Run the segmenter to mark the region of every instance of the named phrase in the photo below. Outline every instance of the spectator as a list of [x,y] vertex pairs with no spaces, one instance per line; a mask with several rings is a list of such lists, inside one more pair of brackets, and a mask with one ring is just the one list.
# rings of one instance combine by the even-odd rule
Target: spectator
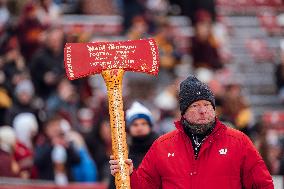
[[111,153],[111,135],[109,121],[108,117],[103,117],[99,122],[99,124],[94,126],[92,132],[88,135],[86,136],[85,140],[91,155],[95,162],[96,162],[98,170],[98,181],[100,182],[104,182],[108,183],[110,174],[109,176],[108,162],[109,158],[108,157]]
[[191,17],[192,19],[193,24],[196,24],[194,23],[198,22],[198,18],[196,21],[196,17],[194,17],[198,11],[202,9],[203,10],[204,10],[209,13],[209,15],[211,19],[211,20],[215,21],[216,16],[215,3],[217,1],[211,0],[204,0],[194,1],[195,0],[191,1],[193,2],[193,7],[194,11],[193,9],[192,14],[193,17]]
[[[148,109],[138,102],[134,102],[130,108],[126,112],[126,123],[129,136],[130,137],[129,142],[129,158],[133,160],[134,167],[137,169],[145,155],[148,151],[154,141],[154,140],[158,138],[158,135],[152,130],[154,125],[154,121],[152,115],[152,114]],[[115,189],[114,178],[113,176],[112,178],[109,187],[109,189]]]
[[31,113],[20,113],[14,118],[13,123],[13,127],[15,132],[16,138],[17,141],[15,146],[14,157],[18,164],[20,169],[20,176],[25,179],[33,178],[37,178],[37,173],[33,163],[34,151],[34,139],[37,134],[38,130],[38,123],[36,117]]
[[68,136],[69,140],[73,142],[76,150],[80,157],[80,163],[73,166],[72,168],[72,172],[74,177],[74,181],[79,182],[96,182],[97,180],[97,174],[98,174],[97,170],[97,166],[93,159],[91,157],[88,150],[84,140],[82,136],[77,132],[73,130],[69,130],[66,134]]
[[30,61],[34,53],[41,47],[42,43],[42,39],[41,39],[44,29],[47,29],[40,22],[38,18],[36,13],[37,11],[37,6],[33,3],[28,3],[24,8],[22,13],[20,17],[17,29],[18,38],[21,45],[21,52],[28,64],[29,64]]
[[0,31],[1,31],[4,24],[8,21],[10,14],[10,13],[7,7],[7,0],[0,0]]
[[75,88],[69,80],[65,78],[62,78],[59,82],[56,93],[55,93],[48,98],[46,102],[46,109],[48,117],[51,117],[57,114],[59,114],[71,123],[72,127],[78,129],[79,123],[77,118],[78,102],[78,97],[76,93]]
[[208,68],[214,70],[222,68],[222,63],[219,55],[218,48],[218,44],[212,32],[212,21],[210,16],[209,13],[203,10],[199,10],[196,14],[197,19],[197,23],[194,27],[195,31],[195,35],[191,40],[191,53],[193,60],[193,66],[196,68],[203,67]]
[[0,167],[0,176],[3,177],[18,177],[19,175],[19,167],[17,163],[14,159],[13,157],[13,153],[15,146],[16,142],[16,138],[15,134],[13,130],[10,126],[4,126],[0,127],[0,162],[1,160]]
[[[167,133],[176,129],[171,123],[179,117],[178,111],[177,86],[176,88],[177,79],[175,82],[167,86],[155,97],[154,102],[155,106],[159,108],[159,114],[160,112],[158,126],[156,130],[159,134],[163,134]],[[166,102],[168,103],[163,103]]]
[[42,24],[45,26],[50,26],[59,24],[59,21],[61,12],[59,6],[52,1],[54,0],[39,0],[39,5],[37,11],[37,16]]
[[64,34],[62,30],[58,28],[52,28],[46,32],[47,34],[43,48],[34,54],[30,69],[33,82],[34,82],[36,94],[43,99],[47,99],[51,94],[55,92],[57,85],[58,81],[62,76],[65,72],[64,71],[63,56]]
[[146,19],[143,16],[139,15],[140,16],[135,16],[132,20],[132,24],[128,31],[126,35],[128,39],[132,40],[136,40],[150,36],[149,35],[148,33],[149,29],[149,24],[148,24]]
[[154,141],[158,136],[153,130],[152,130],[154,126],[154,122],[152,114],[148,109],[138,102],[134,102],[130,108],[126,111],[126,123],[130,139],[129,144],[129,157],[133,160],[134,166],[136,169],[138,167],[141,162],[143,158]]
[[276,65],[275,70],[275,77],[276,85],[279,97],[282,103],[283,101],[284,103],[284,40],[282,40],[280,46],[280,63]]
[[132,25],[132,23],[135,17],[140,15],[144,15],[144,14],[146,10],[146,6],[145,2],[137,0],[123,0],[123,21],[124,31],[127,31]]
[[12,106],[8,111],[6,115],[6,121],[8,124],[12,124],[12,122],[16,115],[17,115],[20,113],[28,112],[33,114],[36,116],[38,116],[38,109],[34,104],[34,87],[31,81],[27,79],[21,81],[16,85],[15,90],[15,98],[14,102]]
[[72,176],[71,167],[79,163],[80,163],[80,157],[75,148],[73,143],[67,140],[64,130],[64,123],[60,117],[53,117],[46,122],[45,127],[45,136],[46,134],[45,140],[38,144],[35,149],[35,153],[34,162],[38,170],[38,178],[46,180],[54,180],[58,184],[66,184],[70,181],[73,181],[74,179]]
[[[20,45],[18,40],[16,36],[14,35],[14,31],[6,31],[8,32],[4,33],[0,41],[2,41],[0,48],[0,52],[2,56],[2,66],[0,66],[1,67],[5,77],[5,86],[11,95],[12,94],[14,93],[14,88],[18,83],[19,81],[28,75],[28,72],[24,58],[21,53],[20,49]],[[6,29],[9,30],[14,30],[12,29]]]
[[174,42],[173,29],[168,22],[161,19],[160,23],[155,36],[155,40],[159,48],[160,64],[159,78],[160,77],[159,83],[165,83],[166,78],[171,81],[172,81],[176,78],[175,71],[176,66],[180,63],[180,54],[176,49]]
[[232,123],[236,128],[237,129],[243,132],[248,135],[249,135],[249,128],[251,125],[253,121],[253,115],[248,102],[245,97],[241,92],[241,88],[239,84],[235,83],[226,86],[225,91],[225,93],[223,99],[223,103],[222,108],[223,118]]
[[[252,139],[253,140],[255,145],[262,157],[270,173],[272,173],[272,166],[273,162],[271,162],[270,155],[271,148],[268,143],[267,140],[267,133],[268,127],[264,123],[260,121],[254,125],[253,130],[251,135]],[[284,172],[283,173],[284,175]]]

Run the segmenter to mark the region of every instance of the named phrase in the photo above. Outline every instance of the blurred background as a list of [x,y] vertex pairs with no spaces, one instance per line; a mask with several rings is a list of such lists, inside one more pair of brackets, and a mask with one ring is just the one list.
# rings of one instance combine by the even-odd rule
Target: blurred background
[[174,130],[173,121],[179,119],[180,114],[177,97],[180,81],[192,73],[211,87],[216,97],[217,113],[222,121],[248,135],[257,147],[274,179],[276,189],[283,189],[284,161],[284,9],[284,0],[107,0],[0,0],[0,184],[0,188],[9,188],[18,184],[29,189],[44,186],[76,188],[107,188],[111,178],[108,163],[111,146],[107,96],[104,82],[100,75],[83,78],[72,82],[66,79],[63,61],[63,47],[66,42],[83,42],[112,41],[147,38],[152,37],[158,44],[160,56],[160,71],[157,77],[147,75],[140,73],[126,73],[123,82],[124,110],[128,109],[133,101],[139,101],[152,112],[154,121],[153,130],[159,135]]

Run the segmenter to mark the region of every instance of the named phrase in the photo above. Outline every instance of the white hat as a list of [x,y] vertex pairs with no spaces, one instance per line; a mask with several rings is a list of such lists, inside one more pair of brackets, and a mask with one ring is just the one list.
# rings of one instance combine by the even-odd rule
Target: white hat
[[135,119],[142,118],[146,120],[149,124],[151,126],[153,126],[153,122],[152,113],[144,106],[140,103],[136,101],[131,105],[131,107],[126,112],[126,116],[127,126],[130,126]]
[[13,129],[9,126],[1,126],[0,129],[0,148],[4,151],[10,153],[13,151],[14,146],[16,142],[16,137]]
[[27,147],[32,148],[32,142],[31,140],[33,136],[32,135],[37,133],[38,131],[38,123],[36,118],[34,114],[25,112],[26,113],[21,113],[16,116],[13,121],[13,125],[17,139],[22,143],[27,146]]

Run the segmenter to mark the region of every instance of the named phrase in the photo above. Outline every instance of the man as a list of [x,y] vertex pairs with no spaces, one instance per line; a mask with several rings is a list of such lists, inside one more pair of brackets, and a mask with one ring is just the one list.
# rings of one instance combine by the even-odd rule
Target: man
[[50,28],[47,32],[46,38],[44,42],[44,46],[33,54],[29,67],[30,69],[32,80],[34,83],[36,95],[40,97],[45,100],[53,94],[56,90],[58,83],[64,73],[63,61],[64,57],[63,53],[64,39],[64,33],[62,29],[58,28]]
[[131,106],[126,112],[126,117],[128,133],[130,138],[129,145],[129,158],[131,158],[133,162],[134,166],[134,168],[138,168],[138,167],[142,160],[154,141],[158,138],[158,135],[153,131],[152,127],[154,126],[154,122],[152,117],[152,113],[144,106],[138,102],[134,102]]
[[71,169],[73,165],[74,166],[79,164],[81,159],[79,154],[76,150],[74,145],[67,137],[66,132],[66,122],[59,116],[55,116],[47,120],[44,130],[46,138],[45,138],[38,142],[39,144],[35,147],[34,163],[36,167],[39,171],[38,172],[38,178],[44,180],[54,180],[56,184],[63,185],[68,183],[68,181],[72,181],[74,180]]
[[[273,189],[273,181],[261,157],[247,136],[239,131],[227,127],[218,120],[215,113],[215,100],[213,94],[207,85],[201,82],[193,76],[190,76],[180,84],[179,100],[181,113],[181,120],[175,123],[177,130],[171,132],[162,136],[154,142],[138,169],[133,171],[133,166],[132,161],[128,159],[125,162],[130,165],[131,183],[132,189],[147,189],[171,189],[175,188],[186,189],[190,188],[195,189]],[[119,166],[116,160],[111,157],[110,164],[111,173],[114,175],[119,171]]]

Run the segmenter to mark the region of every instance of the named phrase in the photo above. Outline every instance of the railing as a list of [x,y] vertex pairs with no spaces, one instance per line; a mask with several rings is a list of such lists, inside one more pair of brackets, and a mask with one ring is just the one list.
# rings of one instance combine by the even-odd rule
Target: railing
[[0,177],[0,189],[13,189],[17,188],[24,189],[105,189],[107,188],[107,184],[103,183],[71,183],[67,185],[62,186],[56,185],[52,182],[51,181],[37,180],[30,180],[14,178]]
[[[65,186],[60,186],[56,185],[51,182],[35,180],[24,180],[20,179],[8,178],[0,177],[0,189],[13,189],[17,188],[24,189],[106,189],[107,185],[106,184],[98,183],[72,183]],[[273,176],[274,188],[277,189],[284,189],[284,185],[283,176],[281,175],[275,175]]]

